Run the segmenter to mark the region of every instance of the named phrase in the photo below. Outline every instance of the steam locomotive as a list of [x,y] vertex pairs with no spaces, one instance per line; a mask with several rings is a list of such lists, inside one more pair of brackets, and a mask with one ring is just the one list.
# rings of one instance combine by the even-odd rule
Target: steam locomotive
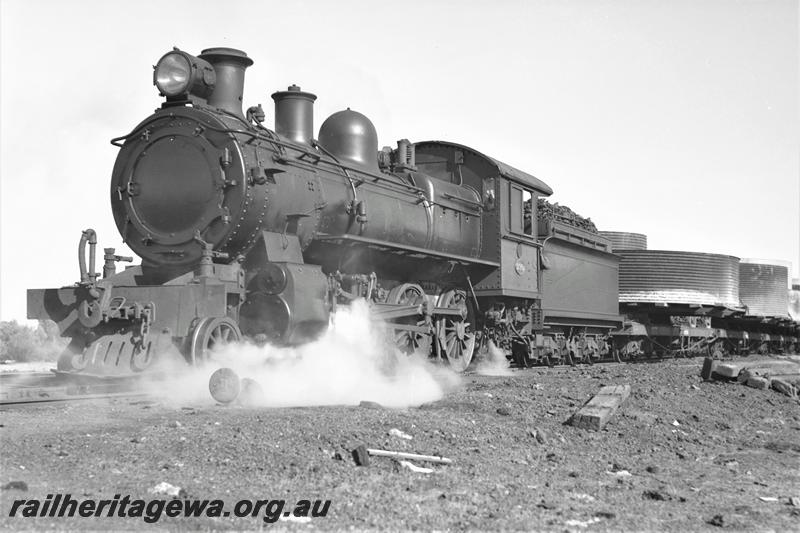
[[620,258],[587,218],[555,216],[545,199],[553,190],[543,181],[467,146],[445,141],[410,142],[404,139],[379,150],[376,130],[368,118],[350,108],[327,117],[315,139],[313,109],[316,96],[293,85],[272,95],[275,107],[274,131],[264,127],[265,114],[260,105],[243,110],[242,99],[246,69],[254,63],[244,52],[229,48],[209,48],[196,57],[176,48],[162,56],[154,68],[153,82],[164,100],[160,108],[125,135],[112,140],[120,149],[111,177],[110,198],[115,222],[124,241],[143,261],[117,273],[117,262],[133,260],[104,249],[102,276],[95,269],[97,238],[92,230],[84,231],[79,244],[80,282],[70,287],[28,290],[28,318],[53,319],[71,343],[58,362],[60,372],[123,375],[145,371],[162,358],[177,357],[189,364],[204,362],[215,347],[242,339],[288,345],[306,342],[324,331],[335,308],[361,298],[369,302],[374,316],[388,323],[395,343],[404,352],[423,352],[463,371],[475,355],[494,344],[520,364],[592,361],[621,354],[612,333],[617,332],[623,348],[634,342],[619,311],[618,274]]

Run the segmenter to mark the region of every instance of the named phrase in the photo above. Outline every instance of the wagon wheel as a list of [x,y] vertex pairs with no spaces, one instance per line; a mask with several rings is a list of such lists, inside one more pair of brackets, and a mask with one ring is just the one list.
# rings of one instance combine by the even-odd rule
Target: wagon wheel
[[517,367],[522,368],[529,368],[533,365],[533,361],[530,355],[530,348],[524,343],[516,341],[512,343],[512,357]]
[[[471,362],[475,346],[475,333],[471,331],[471,325],[465,318],[449,315],[437,320],[436,332],[438,344],[446,356],[451,367],[457,371],[464,371]],[[441,307],[462,310],[462,316],[467,316],[467,300],[465,291],[449,290],[440,296],[436,307]]]
[[212,351],[219,349],[229,344],[237,342],[241,340],[241,333],[238,326],[235,321],[227,317],[219,318],[206,318],[201,320],[195,328],[192,334],[189,357],[191,364],[201,364],[207,362]]
[[710,356],[716,359],[723,359],[725,355],[726,351],[724,346],[719,340],[709,347]]
[[[394,341],[396,345],[402,353],[409,354],[419,352],[427,356],[430,352],[432,341],[431,336],[428,334],[400,329],[394,329]],[[387,298],[387,303],[401,305],[419,305],[425,302],[425,294],[423,290],[419,285],[415,284],[405,283],[397,286],[391,289]],[[405,319],[409,325],[425,326],[425,320],[416,320],[412,317]]]

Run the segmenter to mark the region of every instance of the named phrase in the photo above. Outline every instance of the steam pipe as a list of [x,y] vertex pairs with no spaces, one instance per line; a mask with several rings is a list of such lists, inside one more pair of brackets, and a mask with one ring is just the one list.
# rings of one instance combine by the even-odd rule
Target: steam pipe
[[[97,275],[95,271],[95,262],[96,246],[97,242],[96,233],[93,229],[88,229],[83,231],[79,244],[78,256],[79,264],[79,268],[81,283],[88,284],[93,283],[96,279]],[[86,255],[85,250],[87,242],[90,246],[88,272],[87,270]]]

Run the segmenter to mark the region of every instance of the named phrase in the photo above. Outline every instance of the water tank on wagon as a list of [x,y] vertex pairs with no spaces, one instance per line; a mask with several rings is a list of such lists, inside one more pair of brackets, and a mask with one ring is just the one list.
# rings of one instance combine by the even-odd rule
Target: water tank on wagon
[[612,251],[625,250],[647,250],[647,236],[643,234],[637,233],[613,231],[600,231],[600,235],[607,239],[611,242]]
[[789,293],[789,309],[788,311],[789,315],[792,319],[800,324],[800,279],[794,278],[792,281],[792,287]]
[[739,265],[739,293],[742,304],[747,306],[749,315],[754,315],[776,317],[786,317],[788,313],[788,267],[774,260],[742,259]]

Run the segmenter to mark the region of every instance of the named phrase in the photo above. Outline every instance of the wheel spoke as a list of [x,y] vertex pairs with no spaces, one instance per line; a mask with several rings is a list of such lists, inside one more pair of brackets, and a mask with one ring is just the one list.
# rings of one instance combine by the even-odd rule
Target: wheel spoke
[[404,353],[410,354],[417,350],[422,345],[423,337],[417,333],[405,330],[396,329],[394,335],[395,345]]
[[212,356],[212,352],[228,344],[238,342],[241,337],[237,324],[228,317],[221,317],[219,318],[207,318],[195,326],[191,346],[191,360],[196,364],[200,364],[209,360]]
[[450,356],[454,356],[456,341],[458,340],[453,336],[448,336],[446,342],[446,351],[449,357]]

